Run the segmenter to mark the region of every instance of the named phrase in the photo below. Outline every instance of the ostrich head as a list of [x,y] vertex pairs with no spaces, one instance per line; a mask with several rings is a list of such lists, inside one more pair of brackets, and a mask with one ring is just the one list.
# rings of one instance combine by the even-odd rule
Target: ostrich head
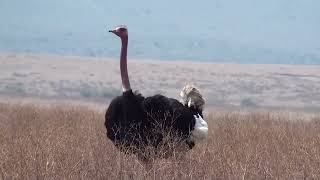
[[126,26],[125,25],[121,25],[117,26],[113,29],[108,31],[111,32],[118,36],[122,39],[124,38],[128,38],[128,30]]

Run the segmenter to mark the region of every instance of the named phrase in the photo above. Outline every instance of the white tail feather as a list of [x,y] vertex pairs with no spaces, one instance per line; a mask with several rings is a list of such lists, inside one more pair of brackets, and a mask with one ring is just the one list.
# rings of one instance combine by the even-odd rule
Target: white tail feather
[[196,123],[194,128],[195,129],[191,131],[191,135],[190,137],[192,141],[198,141],[202,140],[206,138],[208,134],[208,125],[206,121],[198,114],[199,115],[194,115],[195,121],[196,119]]

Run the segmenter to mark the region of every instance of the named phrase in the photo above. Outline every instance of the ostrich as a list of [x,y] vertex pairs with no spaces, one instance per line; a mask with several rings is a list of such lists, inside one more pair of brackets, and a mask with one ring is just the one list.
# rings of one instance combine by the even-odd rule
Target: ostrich
[[[192,149],[199,140],[203,139],[207,136],[208,130],[207,124],[203,119],[202,111],[205,102],[199,90],[194,85],[188,85],[184,87],[180,94],[181,100],[179,101],[175,99],[166,97],[159,94],[148,97],[144,97],[137,92],[133,92],[131,88],[128,75],[127,64],[128,30],[126,26],[122,25],[108,31],[120,37],[121,41],[120,64],[120,70],[123,90],[122,95],[117,97],[112,100],[105,114],[105,125],[107,132],[107,136],[114,144],[118,148],[124,152],[129,152],[138,155],[138,158],[144,160],[151,158],[147,151],[148,147],[156,148],[163,147],[169,147],[169,143],[174,139],[165,140],[166,136],[165,132],[170,132],[171,134],[185,150]],[[172,155],[168,152],[167,156]]]

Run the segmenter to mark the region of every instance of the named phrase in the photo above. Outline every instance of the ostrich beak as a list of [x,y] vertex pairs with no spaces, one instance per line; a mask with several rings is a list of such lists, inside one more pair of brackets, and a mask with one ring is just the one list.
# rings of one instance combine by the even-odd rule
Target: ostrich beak
[[108,32],[113,32],[113,30],[109,30]]

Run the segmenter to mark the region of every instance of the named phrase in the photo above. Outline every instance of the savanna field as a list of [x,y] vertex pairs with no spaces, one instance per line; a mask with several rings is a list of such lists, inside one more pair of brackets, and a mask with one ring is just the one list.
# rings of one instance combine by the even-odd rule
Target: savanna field
[[36,102],[24,103],[0,103],[0,179],[320,179],[320,115],[307,116],[297,113],[254,110],[207,110],[205,118],[210,126],[209,138],[187,153],[184,159],[174,157],[167,159],[153,159],[154,166],[148,173],[135,156],[120,153],[107,138],[105,134],[104,119],[105,107],[101,106],[78,105],[74,103],[55,103],[44,105]]
[[164,0],[160,1],[141,0],[137,1],[81,0],[77,1],[0,0],[0,180],[298,180],[320,180],[320,7],[320,1],[282,0],[257,1],[247,0],[237,1],[227,0],[179,1]]
[[190,62],[167,62],[130,60],[129,69],[132,80],[132,87],[146,96],[159,93],[176,98],[186,82],[193,82],[199,86],[206,100],[205,119],[209,126],[209,137],[184,155],[183,159],[178,151],[169,159],[153,159],[153,166],[148,173],[136,156],[120,153],[107,137],[104,125],[104,116],[110,100],[121,93],[118,60],[107,59],[71,57],[28,54],[0,54],[0,179],[142,179],[320,179],[320,93],[320,81],[319,66],[214,64]]

